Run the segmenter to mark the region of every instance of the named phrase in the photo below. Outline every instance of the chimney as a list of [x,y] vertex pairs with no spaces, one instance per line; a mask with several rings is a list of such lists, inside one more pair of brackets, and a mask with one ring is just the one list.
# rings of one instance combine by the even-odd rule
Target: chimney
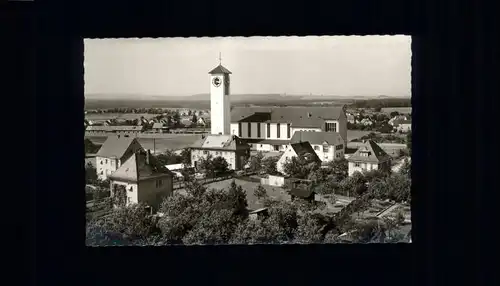
[[151,153],[150,155],[150,149],[148,149],[146,155],[146,164],[149,165],[150,163],[150,157]]

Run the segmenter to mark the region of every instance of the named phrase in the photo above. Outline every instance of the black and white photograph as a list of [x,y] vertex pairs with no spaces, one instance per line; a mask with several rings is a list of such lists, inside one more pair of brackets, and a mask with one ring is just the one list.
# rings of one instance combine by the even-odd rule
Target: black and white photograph
[[86,246],[244,245],[267,244],[328,244],[411,243],[411,171],[412,137],[411,72],[412,61],[411,36],[403,35],[371,36],[133,38],[84,39],[84,69],[85,99],[84,118],[86,226]]

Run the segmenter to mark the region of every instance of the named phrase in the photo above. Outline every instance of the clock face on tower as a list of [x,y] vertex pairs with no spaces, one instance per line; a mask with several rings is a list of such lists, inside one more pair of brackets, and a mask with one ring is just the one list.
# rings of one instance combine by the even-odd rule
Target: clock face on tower
[[221,77],[215,77],[212,82],[215,87],[219,87],[221,85],[222,81],[220,78]]

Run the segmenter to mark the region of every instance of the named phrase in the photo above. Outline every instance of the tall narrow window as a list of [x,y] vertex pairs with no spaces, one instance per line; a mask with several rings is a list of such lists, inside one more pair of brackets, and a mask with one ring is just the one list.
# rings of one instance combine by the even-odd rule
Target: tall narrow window
[[277,138],[280,138],[280,123],[277,123]]
[[240,121],[238,124],[238,136],[241,137],[242,137],[242,125]]
[[260,138],[261,136],[261,123],[259,123],[261,122],[257,123],[257,137]]
[[272,137],[270,135],[270,123],[267,123],[267,138],[268,138]]
[[248,122],[248,137],[251,138],[251,122]]
[[287,125],[287,137],[288,139],[291,138],[291,126],[289,122]]

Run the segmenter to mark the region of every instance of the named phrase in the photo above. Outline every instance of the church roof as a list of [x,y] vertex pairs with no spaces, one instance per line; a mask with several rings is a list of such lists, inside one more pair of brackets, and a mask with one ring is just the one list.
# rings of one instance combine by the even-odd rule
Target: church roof
[[224,67],[220,64],[218,66],[208,73],[211,74],[232,74],[228,69]]
[[231,123],[242,122],[247,122],[250,120],[254,122],[281,123],[290,123],[295,127],[321,127],[325,120],[338,120],[344,112],[342,107],[332,106],[334,107],[273,107],[269,108],[261,107],[234,107],[231,111]]

